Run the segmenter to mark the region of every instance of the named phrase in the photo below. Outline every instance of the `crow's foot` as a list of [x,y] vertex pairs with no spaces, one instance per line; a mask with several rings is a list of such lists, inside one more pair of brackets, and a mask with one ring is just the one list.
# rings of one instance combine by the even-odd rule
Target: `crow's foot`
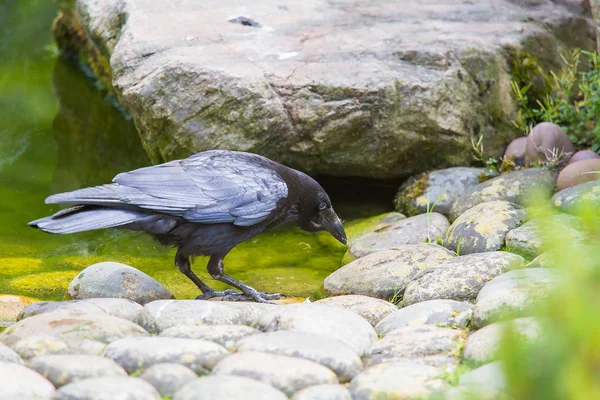
[[260,303],[269,303],[269,300],[279,300],[282,296],[280,293],[270,294],[264,292],[260,292],[254,291],[256,292],[252,292],[245,294],[240,294],[238,293],[222,297],[222,300],[227,301],[251,301],[253,300]]
[[227,289],[227,290],[219,292],[215,291],[208,291],[196,297],[197,300],[207,300],[212,298],[219,297],[223,298],[228,296],[239,295],[235,290],[231,289]]

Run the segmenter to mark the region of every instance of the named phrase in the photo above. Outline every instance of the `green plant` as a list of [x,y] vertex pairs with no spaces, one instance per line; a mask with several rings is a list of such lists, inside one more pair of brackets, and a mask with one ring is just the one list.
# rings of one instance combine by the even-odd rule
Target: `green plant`
[[592,52],[576,49],[569,54],[562,55],[563,67],[557,72],[551,71],[549,75],[551,92],[540,95],[532,92],[533,82],[526,83],[521,79],[513,79],[511,86],[512,92],[518,104],[517,117],[513,124],[527,134],[532,126],[540,122],[552,122],[562,127],[569,135],[574,144],[590,147],[595,152],[600,152],[600,127],[597,123],[600,117],[600,57],[596,52]]
[[431,214],[439,202],[444,196],[444,187],[442,187],[441,193],[433,204],[430,203],[430,199],[428,194],[426,200],[426,216],[427,234],[426,243],[431,243],[436,242],[441,239],[436,237],[433,241],[430,235],[431,230],[430,227]]

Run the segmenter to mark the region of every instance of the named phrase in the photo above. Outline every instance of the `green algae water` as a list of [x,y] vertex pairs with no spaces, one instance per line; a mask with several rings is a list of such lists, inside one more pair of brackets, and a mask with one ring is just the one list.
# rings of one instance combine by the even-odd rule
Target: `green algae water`
[[[147,273],[166,285],[179,298],[192,298],[199,294],[198,289],[176,269],[173,263],[174,249],[161,247],[145,234],[116,230],[106,230],[67,235],[51,235],[28,227],[27,222],[58,211],[59,207],[44,204],[44,199],[50,194],[107,183],[118,173],[150,164],[133,124],[113,100],[103,93],[76,63],[59,57],[51,35],[51,23],[57,12],[55,6],[46,0],[12,1],[0,3],[0,24],[3,34],[0,38],[0,294],[13,294],[29,296],[42,300],[57,300],[62,298],[71,279],[84,268],[96,262],[111,261],[126,263]],[[326,276],[339,267],[346,249],[326,233],[312,234],[293,228],[283,228],[267,232],[235,248],[225,260],[225,268],[229,274],[262,291],[281,292],[291,296],[315,296]],[[340,196],[330,193],[338,214],[347,221],[387,211],[392,207],[390,194],[382,201],[362,201],[355,191],[365,192],[355,186],[342,188]],[[198,257],[192,267],[200,277],[216,289],[224,289],[225,285],[212,281],[205,270],[207,259]]]

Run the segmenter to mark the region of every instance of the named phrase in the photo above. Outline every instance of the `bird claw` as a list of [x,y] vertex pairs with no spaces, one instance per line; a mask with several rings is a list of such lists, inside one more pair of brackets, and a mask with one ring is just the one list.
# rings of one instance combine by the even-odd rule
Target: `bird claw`
[[221,292],[208,292],[195,298],[201,300],[207,300],[211,298],[220,297],[220,301],[255,301],[261,303],[269,303],[269,300],[277,300],[284,296],[278,293],[270,294],[265,292],[243,293],[239,293],[232,289],[228,289]]
[[235,290],[231,289],[227,289],[227,290],[219,292],[215,291],[210,291],[196,297],[196,300],[207,300],[212,298],[219,297],[223,298],[229,296],[238,294]]

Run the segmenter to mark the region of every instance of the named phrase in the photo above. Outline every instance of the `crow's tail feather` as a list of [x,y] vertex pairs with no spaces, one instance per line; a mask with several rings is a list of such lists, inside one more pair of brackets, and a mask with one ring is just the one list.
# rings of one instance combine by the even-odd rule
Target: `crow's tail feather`
[[46,232],[58,234],[65,234],[127,225],[141,218],[148,217],[147,213],[131,210],[83,206],[79,205],[61,211],[51,216],[36,220],[29,223],[30,226],[41,229]]

